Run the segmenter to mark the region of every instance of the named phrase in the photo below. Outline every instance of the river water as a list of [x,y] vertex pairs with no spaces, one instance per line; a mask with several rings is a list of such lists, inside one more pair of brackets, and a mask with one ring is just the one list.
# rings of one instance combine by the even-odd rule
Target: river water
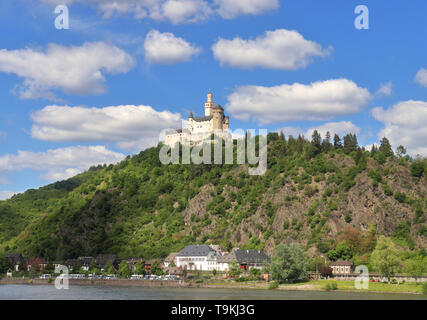
[[402,294],[384,293],[365,293],[351,292],[295,291],[273,290],[206,289],[204,288],[163,288],[129,287],[89,286],[70,286],[68,290],[58,290],[52,285],[0,285],[0,300],[65,300],[173,300],[393,300],[422,299],[427,300],[427,295]]

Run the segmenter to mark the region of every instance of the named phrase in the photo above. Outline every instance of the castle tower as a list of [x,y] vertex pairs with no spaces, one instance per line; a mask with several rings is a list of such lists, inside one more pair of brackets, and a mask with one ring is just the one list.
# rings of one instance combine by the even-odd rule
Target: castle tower
[[205,116],[212,116],[213,110],[215,106],[215,105],[213,101],[213,94],[209,92],[207,95],[207,101],[205,103]]
[[222,130],[223,128],[224,109],[219,105],[215,106],[217,107],[214,107],[212,112],[213,118],[213,130]]

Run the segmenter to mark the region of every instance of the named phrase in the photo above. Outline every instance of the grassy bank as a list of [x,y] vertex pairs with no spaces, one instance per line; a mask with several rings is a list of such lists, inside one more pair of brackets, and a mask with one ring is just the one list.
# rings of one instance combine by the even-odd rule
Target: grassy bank
[[[326,287],[328,283],[336,283],[337,287],[336,290],[354,292],[376,292],[422,294],[422,284],[418,283],[391,284],[374,282],[369,283],[368,289],[356,289],[353,281],[329,280],[331,281],[319,280],[310,281],[292,284],[280,284],[276,290],[296,290],[319,291],[326,291]],[[197,284],[201,287],[218,288],[230,288],[262,289],[269,289],[270,284],[269,283],[253,281],[236,283],[238,282],[224,281],[211,281],[201,284]]]

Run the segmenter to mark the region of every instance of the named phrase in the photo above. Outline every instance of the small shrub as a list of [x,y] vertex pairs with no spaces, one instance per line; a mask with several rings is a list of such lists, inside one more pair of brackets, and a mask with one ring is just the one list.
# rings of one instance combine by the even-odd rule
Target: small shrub
[[336,282],[334,281],[332,282],[327,282],[325,286],[324,287],[325,290],[329,291],[333,290],[337,290],[338,288],[338,286]]
[[280,286],[279,285],[278,281],[274,281],[270,283],[269,288],[270,290],[275,289],[276,289]]

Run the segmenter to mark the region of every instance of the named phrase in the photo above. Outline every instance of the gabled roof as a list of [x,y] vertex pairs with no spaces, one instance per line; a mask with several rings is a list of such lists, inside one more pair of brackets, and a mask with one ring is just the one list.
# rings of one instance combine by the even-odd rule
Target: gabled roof
[[262,251],[258,250],[242,250],[238,249],[240,250],[235,250],[234,253],[239,264],[256,263],[260,263],[269,262],[270,260],[268,256]]
[[226,254],[218,258],[218,263],[230,263],[237,260],[236,256],[234,252],[233,252]]
[[90,263],[96,259],[93,257],[78,257],[78,259],[84,267],[85,266],[90,266],[88,265],[92,264]]
[[114,263],[117,258],[117,255],[113,254],[99,254],[96,258],[95,260],[97,264],[101,265],[105,265],[108,262]]
[[15,264],[19,264],[24,260],[22,255],[19,253],[9,253],[5,255],[5,258],[11,263],[17,265]]
[[180,251],[177,255],[178,256],[206,256],[211,252],[216,253],[216,251],[209,246],[207,245],[189,245]]

